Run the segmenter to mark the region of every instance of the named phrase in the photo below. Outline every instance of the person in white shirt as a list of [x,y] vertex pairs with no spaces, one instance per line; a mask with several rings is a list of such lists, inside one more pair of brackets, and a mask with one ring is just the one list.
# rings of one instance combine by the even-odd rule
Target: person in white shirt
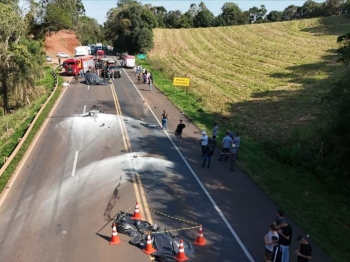
[[206,133],[206,131],[202,131],[202,138],[199,140],[201,140],[202,150],[202,158],[204,158],[205,154],[205,150],[208,144],[208,137]]
[[266,262],[270,262],[272,259],[273,252],[274,248],[274,244],[272,238],[274,236],[278,238],[279,238],[279,236],[277,232],[277,226],[273,224],[271,224],[269,229],[270,229],[268,233],[266,234],[264,238],[265,246],[265,258]]

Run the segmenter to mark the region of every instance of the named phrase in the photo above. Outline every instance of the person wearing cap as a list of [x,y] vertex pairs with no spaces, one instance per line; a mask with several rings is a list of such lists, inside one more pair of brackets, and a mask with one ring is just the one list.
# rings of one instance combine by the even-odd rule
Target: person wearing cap
[[219,160],[220,161],[222,161],[224,156],[224,161],[227,161],[228,156],[230,149],[232,146],[233,141],[231,137],[230,137],[228,132],[226,132],[226,136],[223,138],[222,142],[222,146],[223,146]]
[[200,140],[201,141],[202,149],[202,158],[206,157],[205,156],[205,150],[208,144],[208,136],[206,135],[206,131],[202,131],[202,136]]
[[291,245],[292,233],[292,227],[288,224],[284,218],[281,218],[277,223],[279,238],[280,243],[282,252],[282,262],[289,262],[289,246]]
[[298,257],[297,261],[300,262],[308,262],[312,257],[312,247],[309,242],[305,239],[305,237],[301,235],[302,236],[298,236],[297,241],[299,241],[301,245],[300,246],[300,250],[295,250],[294,252]]

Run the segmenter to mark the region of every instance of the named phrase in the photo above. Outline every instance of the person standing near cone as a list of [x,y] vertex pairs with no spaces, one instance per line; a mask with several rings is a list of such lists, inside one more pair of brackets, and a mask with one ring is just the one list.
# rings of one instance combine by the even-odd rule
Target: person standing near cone
[[224,162],[225,161],[227,161],[229,152],[233,142],[233,139],[230,137],[228,131],[222,141],[222,146],[223,146],[219,160],[220,161],[222,161],[224,157]]

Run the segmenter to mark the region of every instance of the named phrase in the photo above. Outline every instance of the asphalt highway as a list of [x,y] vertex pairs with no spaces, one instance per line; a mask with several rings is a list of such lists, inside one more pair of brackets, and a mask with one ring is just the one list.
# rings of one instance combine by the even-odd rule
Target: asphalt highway
[[161,129],[153,112],[125,73],[131,71],[126,69],[120,79],[115,79],[111,85],[99,86],[88,86],[83,83],[73,84],[66,88],[54,111],[42,129],[36,142],[23,160],[21,169],[16,173],[14,182],[0,198],[0,261],[32,262],[51,261],[74,262],[117,261],[140,262],[150,260],[149,256],[128,243],[129,237],[119,234],[122,243],[111,247],[108,242],[111,235],[111,219],[120,211],[134,212],[132,205],[137,201],[141,204],[141,211],[143,218],[152,224],[157,224],[160,228],[182,236],[191,242],[196,238],[197,228],[188,229],[202,224],[207,244],[203,247],[195,246],[196,252],[189,257],[190,261],[253,262],[262,260],[264,248],[262,234],[255,235],[253,227],[248,226],[250,222],[241,225],[233,222],[231,218],[227,219],[223,214],[245,212],[240,216],[242,220],[252,221],[248,211],[234,205],[230,206],[216,205],[213,199],[219,203],[231,197],[231,193],[221,190],[219,194],[211,196],[200,181],[192,167],[192,163],[187,163],[176,146]]

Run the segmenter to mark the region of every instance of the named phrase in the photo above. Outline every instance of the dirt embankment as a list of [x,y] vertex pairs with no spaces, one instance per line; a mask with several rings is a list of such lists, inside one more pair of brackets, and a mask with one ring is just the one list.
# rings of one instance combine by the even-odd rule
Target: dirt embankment
[[70,56],[74,56],[75,48],[77,46],[81,45],[77,37],[75,32],[70,30],[62,30],[60,31],[52,34],[48,36],[46,36],[45,41],[45,50],[46,54],[50,56],[54,59],[55,59],[58,52],[63,52],[69,54]]

